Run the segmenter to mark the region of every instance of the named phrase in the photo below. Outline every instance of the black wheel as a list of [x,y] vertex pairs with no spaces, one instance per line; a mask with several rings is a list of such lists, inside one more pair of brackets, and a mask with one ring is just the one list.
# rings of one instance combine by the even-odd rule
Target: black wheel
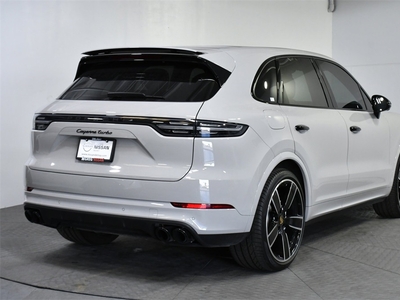
[[89,231],[68,227],[59,226],[57,229],[61,236],[70,241],[78,244],[87,245],[99,245],[108,244],[114,241],[118,236],[113,234],[93,232],[94,231]]
[[384,201],[374,204],[373,207],[376,213],[380,216],[386,218],[400,218],[400,160],[398,161],[396,169],[392,189],[388,197]]
[[269,177],[262,193],[256,212],[251,231],[248,237],[242,243],[230,247],[231,253],[234,259],[242,266],[257,269],[269,271],[278,271],[288,267],[297,255],[303,236],[305,224],[304,213],[305,209],[304,196],[302,186],[299,181],[293,173],[284,169],[277,169]]

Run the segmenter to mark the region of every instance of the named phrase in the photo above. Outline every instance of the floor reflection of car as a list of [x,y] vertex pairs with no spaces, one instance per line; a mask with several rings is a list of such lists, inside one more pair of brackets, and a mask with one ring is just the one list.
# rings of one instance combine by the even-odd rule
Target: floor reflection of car
[[241,265],[250,268],[274,271],[286,268],[296,257],[304,234],[305,222],[320,216],[362,203],[370,202],[381,217],[400,217],[399,188],[400,116],[389,111],[391,104],[384,96],[369,96],[354,78],[341,66],[327,57],[303,51],[271,48],[224,47],[218,48],[204,47],[195,49],[148,48],[111,49],[87,52],[80,62],[74,82],[60,97],[36,115],[32,132],[32,154],[26,166],[26,189],[25,214],[30,221],[57,229],[64,238],[75,243],[93,245],[110,243],[120,234],[145,233],[166,243],[189,246],[230,247],[233,258]]

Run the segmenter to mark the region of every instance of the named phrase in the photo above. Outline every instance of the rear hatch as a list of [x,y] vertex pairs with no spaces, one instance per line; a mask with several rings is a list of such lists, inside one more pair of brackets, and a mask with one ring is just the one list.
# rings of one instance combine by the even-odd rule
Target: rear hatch
[[[202,53],[184,50],[158,49],[114,49],[89,52],[81,60],[74,83],[53,103],[36,115],[33,133],[33,157],[29,164],[30,169],[52,172],[107,177],[149,180],[175,181],[180,179],[191,169],[193,152],[193,140],[200,130],[199,123],[196,117],[203,103],[215,95],[229,76],[231,72],[201,57]],[[214,126],[209,121],[206,126]]]

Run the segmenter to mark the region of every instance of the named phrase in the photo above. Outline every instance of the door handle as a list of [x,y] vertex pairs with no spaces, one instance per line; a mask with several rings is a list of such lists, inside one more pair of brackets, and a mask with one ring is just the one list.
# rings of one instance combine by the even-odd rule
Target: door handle
[[304,125],[296,125],[295,128],[296,131],[300,132],[304,132],[309,130],[310,128],[308,126]]
[[357,126],[351,126],[350,129],[351,132],[356,133],[357,133],[361,131],[361,128]]

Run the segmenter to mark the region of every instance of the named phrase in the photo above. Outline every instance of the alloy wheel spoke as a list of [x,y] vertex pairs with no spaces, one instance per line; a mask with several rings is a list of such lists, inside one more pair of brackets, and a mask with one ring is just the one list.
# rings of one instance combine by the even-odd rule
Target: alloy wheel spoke
[[274,208],[276,213],[279,214],[281,210],[281,202],[280,197],[278,191],[275,191],[273,195],[271,200],[273,201],[271,201],[273,208]]
[[274,226],[271,231],[272,232],[269,232],[267,237],[268,239],[269,246],[272,247],[274,244],[279,234],[278,225],[276,224],[274,224]]
[[292,205],[296,196],[298,190],[297,185],[295,185],[292,181],[289,191],[284,208],[285,211],[287,211]]
[[301,216],[292,216],[288,218],[289,220],[288,226],[296,230],[301,231],[303,230],[303,217]]
[[289,258],[290,256],[290,246],[288,236],[286,232],[283,232],[282,237],[282,251],[283,259],[285,260]]

